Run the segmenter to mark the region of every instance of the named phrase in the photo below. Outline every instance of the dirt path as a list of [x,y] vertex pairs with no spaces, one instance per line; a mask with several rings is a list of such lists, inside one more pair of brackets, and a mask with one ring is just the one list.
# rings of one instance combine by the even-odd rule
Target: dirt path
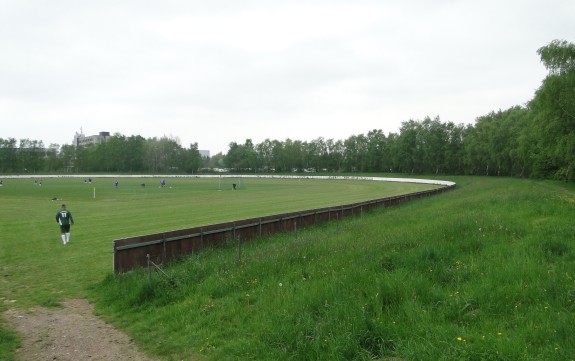
[[69,361],[87,360],[110,361],[157,361],[138,352],[129,337],[93,315],[93,307],[85,300],[77,299],[64,301],[61,308],[49,308],[37,307],[30,309],[11,309],[5,312],[3,316],[11,327],[19,333],[22,340],[21,348],[17,350],[16,356],[17,360],[26,361],[44,361],[48,360]]

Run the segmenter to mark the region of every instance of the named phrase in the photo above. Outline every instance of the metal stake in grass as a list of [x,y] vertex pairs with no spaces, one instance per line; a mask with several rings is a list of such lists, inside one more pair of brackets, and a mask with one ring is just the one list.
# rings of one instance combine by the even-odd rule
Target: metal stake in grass
[[162,275],[173,288],[176,288],[177,285],[174,279],[167,274],[156,264],[152,261],[151,260],[149,254],[147,254],[148,268],[148,275],[150,283],[151,281],[151,269],[150,265],[154,267],[159,274]]
[[241,243],[240,236],[239,236],[235,239],[237,239],[237,262],[240,263],[241,263]]
[[149,283],[151,283],[151,274],[150,259],[150,255],[148,254],[146,255],[147,261],[148,278]]

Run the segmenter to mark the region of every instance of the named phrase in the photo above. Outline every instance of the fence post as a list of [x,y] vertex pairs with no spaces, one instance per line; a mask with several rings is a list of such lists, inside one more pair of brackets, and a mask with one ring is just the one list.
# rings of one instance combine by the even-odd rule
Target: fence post
[[151,284],[151,274],[150,259],[150,255],[148,254],[146,255],[147,259],[147,264],[148,276],[148,280]]
[[237,263],[241,263],[241,237],[238,236],[237,239]]
[[116,244],[116,240],[114,240],[113,243],[113,269],[114,273],[119,273],[119,270],[116,268],[118,268],[116,264],[117,251]]

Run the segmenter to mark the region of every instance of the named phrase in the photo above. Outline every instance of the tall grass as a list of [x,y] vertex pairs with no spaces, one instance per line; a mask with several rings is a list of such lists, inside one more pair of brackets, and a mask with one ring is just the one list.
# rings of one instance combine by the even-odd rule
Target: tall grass
[[90,292],[99,314],[130,333],[141,347],[168,360],[203,358],[217,360],[374,360],[572,360],[575,354],[573,335],[575,328],[575,254],[573,249],[575,206],[574,185],[540,181],[488,178],[461,177],[452,179],[459,183],[455,191],[390,208],[376,210],[362,216],[293,233],[263,238],[242,245],[241,255],[233,241],[226,247],[203,251],[165,269],[177,284],[175,288],[156,274],[149,280],[145,269],[120,276],[109,275]]

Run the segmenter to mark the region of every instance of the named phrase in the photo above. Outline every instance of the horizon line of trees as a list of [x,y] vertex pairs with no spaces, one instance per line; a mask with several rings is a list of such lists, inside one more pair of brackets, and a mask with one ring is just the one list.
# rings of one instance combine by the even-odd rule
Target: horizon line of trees
[[52,144],[46,149],[41,141],[20,140],[19,146],[14,138],[6,139],[0,138],[0,172],[7,173],[59,173],[102,172],[128,172],[132,173],[147,172],[160,172],[171,171],[179,173],[193,173],[203,166],[204,161],[199,153],[197,143],[192,144],[189,149],[182,148],[177,140],[167,137],[146,139],[138,135],[127,137],[118,132],[104,141],[97,144],[85,146],[63,145]]
[[473,126],[441,121],[439,117],[404,121],[398,133],[384,134],[382,130],[374,129],[365,134],[353,135],[344,140],[318,138],[308,142],[288,139],[282,141],[267,139],[257,145],[247,138],[242,145],[232,141],[226,154],[217,154],[208,159],[201,158],[196,144],[189,149],[182,148],[176,140],[167,137],[145,139],[139,136],[126,137],[117,133],[103,143],[85,147],[51,145],[46,149],[41,141],[30,140],[0,139],[0,173],[83,172],[159,172],[196,173],[211,168],[226,168],[236,172],[291,172],[296,171],[319,172],[390,172],[416,174],[495,175],[573,180],[575,161],[575,44],[562,40],[555,40],[536,51],[549,73],[532,99],[526,105],[495,111],[477,118]]

